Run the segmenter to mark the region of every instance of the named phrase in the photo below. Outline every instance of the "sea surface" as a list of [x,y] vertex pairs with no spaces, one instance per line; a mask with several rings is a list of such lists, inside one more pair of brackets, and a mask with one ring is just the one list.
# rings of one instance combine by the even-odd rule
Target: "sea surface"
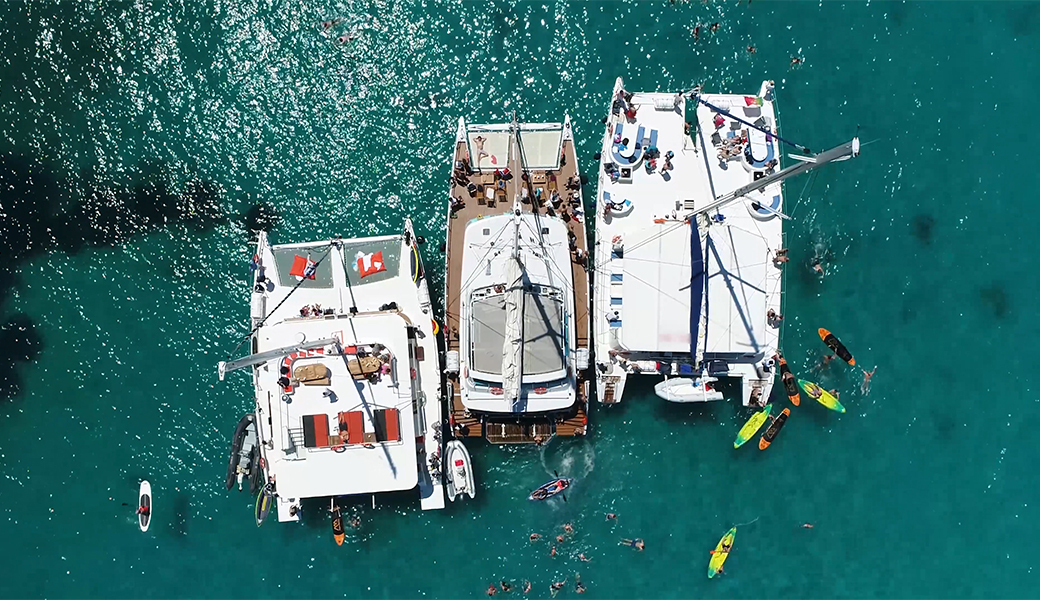
[[[1030,345],[1039,337],[1036,264],[1040,60],[1040,3],[1032,2],[483,2],[11,1],[0,3],[0,564],[0,596],[65,598],[482,597],[490,583],[532,581],[531,597],[548,597],[550,582],[568,579],[561,597],[573,597],[576,573],[592,598],[1012,598],[1037,596],[1040,519],[1036,459],[1040,380]],[[617,75],[633,90],[678,91],[702,83],[709,92],[756,93],[763,78],[775,80],[784,136],[821,151],[858,133],[865,144],[860,157],[790,181],[784,349],[796,373],[841,391],[842,416],[804,399],[770,450],[732,449],[732,438],[749,413],[734,400],[689,408],[654,398],[651,378],[630,386],[620,406],[593,406],[587,439],[557,440],[544,449],[469,444],[480,488],[476,499],[425,513],[412,492],[347,503],[362,524],[343,547],[335,546],[321,504],[305,504],[303,524],[253,523],[253,497],[223,487],[230,435],[252,398],[246,375],[218,382],[215,367],[248,331],[249,229],[267,228],[276,243],[395,232],[409,216],[424,237],[432,290],[440,290],[450,150],[457,120],[574,120],[581,169],[594,176],[602,122]],[[832,329],[875,377],[864,395],[861,370],[836,362],[814,374],[823,350],[816,328]],[[567,501],[533,505],[524,496],[555,470],[577,479]],[[731,525],[741,524],[724,576],[706,579],[709,549]],[[133,510],[140,479],[151,480],[156,505],[150,532],[139,532]],[[562,543],[529,542],[532,531],[553,539],[567,522],[577,530]],[[645,539],[644,553],[617,545],[621,537]],[[824,257],[824,279],[809,270],[814,252]]]

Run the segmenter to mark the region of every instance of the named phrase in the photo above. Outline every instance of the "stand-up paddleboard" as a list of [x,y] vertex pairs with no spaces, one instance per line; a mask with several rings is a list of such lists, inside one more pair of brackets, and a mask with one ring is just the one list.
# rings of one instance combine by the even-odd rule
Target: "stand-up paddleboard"
[[795,406],[800,406],[800,396],[798,387],[785,359],[781,354],[778,354],[779,368],[783,385],[790,402]]
[[711,579],[720,571],[730,552],[735,539],[736,527],[733,527],[722,536],[715,549],[712,553],[708,568],[708,578]]
[[152,505],[152,493],[150,484],[147,480],[143,480],[140,485],[139,492],[138,515],[140,530],[145,533],[148,529],[150,524]]
[[734,448],[739,448],[756,434],[765,422],[770,414],[772,409],[772,404],[769,404],[763,409],[752,415],[739,431],[734,442]]
[[790,410],[786,407],[773,421],[767,429],[760,440],[759,445],[760,450],[764,450],[769,447],[785,424],[790,414]]
[[854,358],[845,346],[829,331],[823,328],[819,328],[818,332],[821,339],[825,344],[841,358],[849,364],[854,366],[856,363]]
[[256,523],[258,527],[261,526],[273,507],[274,501],[274,493],[272,483],[267,483],[259,493],[257,498],[256,507]]
[[815,399],[821,404],[830,409],[842,413],[847,411],[840,403],[837,398],[814,383],[803,380],[798,380],[799,384],[809,396]]
[[332,510],[333,519],[332,517],[332,529],[336,543],[341,546],[345,539],[345,532],[340,508],[335,506],[334,499],[332,502],[333,509]]

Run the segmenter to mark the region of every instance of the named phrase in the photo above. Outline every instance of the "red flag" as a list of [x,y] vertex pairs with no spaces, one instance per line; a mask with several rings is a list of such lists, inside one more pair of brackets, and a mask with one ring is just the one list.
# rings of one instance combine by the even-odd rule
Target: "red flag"
[[383,261],[382,251],[373,253],[360,255],[357,260],[357,265],[360,277],[363,277],[387,270]]
[[302,279],[304,278],[315,279],[316,263],[307,258],[295,255],[292,267],[289,273],[292,276]]

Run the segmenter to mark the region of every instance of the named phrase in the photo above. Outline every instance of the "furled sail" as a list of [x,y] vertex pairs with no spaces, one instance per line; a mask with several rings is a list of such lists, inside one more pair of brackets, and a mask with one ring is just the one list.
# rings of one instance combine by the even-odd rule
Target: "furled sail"
[[525,298],[523,266],[518,255],[514,255],[509,261],[506,275],[505,308],[505,325],[502,362],[503,396],[514,406],[520,400],[521,382],[523,367],[522,363],[524,348],[524,308]]

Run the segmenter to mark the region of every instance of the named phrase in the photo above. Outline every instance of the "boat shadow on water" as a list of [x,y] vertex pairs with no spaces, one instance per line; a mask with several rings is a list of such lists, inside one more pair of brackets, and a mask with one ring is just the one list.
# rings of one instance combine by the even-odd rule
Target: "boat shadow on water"
[[188,521],[190,516],[191,506],[191,496],[186,493],[178,493],[173,500],[173,507],[174,513],[171,528],[176,537],[184,537],[188,535]]

